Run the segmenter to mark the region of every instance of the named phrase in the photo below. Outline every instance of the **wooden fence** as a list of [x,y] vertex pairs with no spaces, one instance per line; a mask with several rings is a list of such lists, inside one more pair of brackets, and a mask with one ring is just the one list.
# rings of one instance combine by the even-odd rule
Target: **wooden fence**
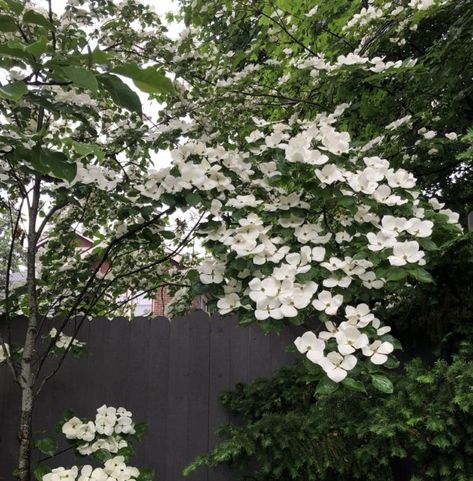
[[[238,326],[234,318],[208,317],[204,312],[195,312],[185,317],[173,319],[170,323],[166,318],[137,318],[130,322],[124,319],[95,319],[82,328],[79,339],[88,343],[89,355],[82,359],[67,358],[61,369],[46,387],[38,401],[35,417],[34,430],[39,437],[42,430],[51,432],[63,411],[70,407],[80,416],[94,416],[96,408],[103,404],[126,407],[132,411],[135,420],[147,422],[149,428],[143,443],[136,443],[137,455],[130,464],[155,469],[157,481],[230,481],[234,476],[224,470],[202,470],[185,479],[181,471],[196,456],[205,452],[217,443],[216,428],[227,421],[227,414],[219,402],[221,392],[230,389],[238,382],[246,382],[268,375],[281,366],[292,362],[294,356],[285,352],[286,346],[293,341],[294,334],[264,335],[257,326],[243,328]],[[10,481],[17,451],[16,435],[19,411],[19,391],[12,381],[5,365],[0,365],[0,480]],[[53,466],[68,465],[75,460],[67,453],[54,459]]]

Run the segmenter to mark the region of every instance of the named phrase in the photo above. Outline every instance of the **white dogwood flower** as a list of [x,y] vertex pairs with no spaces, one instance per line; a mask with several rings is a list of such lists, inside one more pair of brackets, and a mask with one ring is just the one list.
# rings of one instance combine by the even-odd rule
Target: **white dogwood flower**
[[386,341],[376,340],[371,344],[363,348],[362,351],[365,356],[370,357],[370,361],[374,364],[379,365],[383,364],[387,361],[388,357],[387,355],[394,351],[394,347],[391,343]]
[[337,352],[334,351],[327,354],[328,355],[317,362],[322,368],[330,379],[335,382],[338,383],[342,381],[346,378],[348,371],[352,370],[357,364],[357,358],[351,354],[344,356]]
[[407,241],[405,242],[397,243],[393,248],[393,255],[388,257],[390,264],[394,266],[402,266],[408,263],[418,263],[422,265],[423,258],[425,254],[421,249],[420,251],[419,244],[415,241]]
[[306,354],[309,359],[313,362],[317,359],[321,359],[323,356],[323,352],[325,348],[325,342],[322,340],[317,338],[317,335],[311,331],[307,331],[301,336],[296,338],[294,342],[295,346],[301,354]]
[[343,297],[340,293],[334,296],[328,291],[323,291],[318,294],[318,298],[313,301],[312,302],[313,307],[320,311],[324,311],[328,315],[335,315],[343,302]]
[[221,315],[224,315],[236,309],[241,306],[240,297],[235,292],[231,292],[224,297],[220,298],[217,303],[217,307]]
[[223,275],[225,271],[225,264],[212,260],[204,260],[199,267],[200,279],[203,284],[218,284],[223,282]]
[[353,354],[356,350],[361,349],[365,347],[369,344],[369,340],[367,335],[359,331],[355,326],[351,325],[347,325],[343,330],[338,331],[335,337],[337,341],[338,351],[343,355]]
[[69,439],[77,439],[82,427],[83,423],[80,419],[76,417],[71,417],[67,422],[63,424],[62,428],[62,432],[68,440]]
[[78,474],[78,470],[77,466],[74,466],[69,469],[66,469],[62,467],[54,468],[51,472],[44,475],[42,479],[44,481],[76,481]]

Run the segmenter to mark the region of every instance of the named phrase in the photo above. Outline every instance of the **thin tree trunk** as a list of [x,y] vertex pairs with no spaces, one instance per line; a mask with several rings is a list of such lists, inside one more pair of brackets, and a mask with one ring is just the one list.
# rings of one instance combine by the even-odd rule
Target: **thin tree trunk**
[[17,471],[17,477],[19,481],[30,481],[31,473],[32,429],[32,419],[34,403],[33,387],[35,380],[32,363],[35,347],[38,319],[38,308],[36,286],[36,246],[37,242],[36,221],[38,212],[40,192],[40,178],[36,176],[33,191],[33,195],[29,210],[27,268],[28,310],[29,308],[28,322],[21,363],[20,381],[21,393],[21,415],[18,436],[20,446],[19,451]]

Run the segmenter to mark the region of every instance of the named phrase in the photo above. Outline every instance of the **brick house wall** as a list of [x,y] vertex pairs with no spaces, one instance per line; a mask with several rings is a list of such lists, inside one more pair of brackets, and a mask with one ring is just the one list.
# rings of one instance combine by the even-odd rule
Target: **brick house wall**
[[[160,288],[155,294],[153,298],[149,299],[140,296],[140,298],[130,302],[130,307],[137,309],[136,315],[146,315],[150,314],[156,316],[165,316],[165,309],[171,298],[167,288]],[[93,241],[82,235],[76,232],[76,236],[78,240],[78,247],[83,253],[93,247]],[[206,304],[205,300],[201,295],[193,300],[192,305],[192,310],[201,310],[206,311]],[[104,274],[109,270],[109,264],[105,262],[100,268],[100,272]],[[49,239],[45,238],[37,245],[40,247],[46,244]],[[175,260],[171,261],[179,268],[179,264]]]
[[[156,293],[152,300],[151,307],[151,311],[153,315],[160,316],[165,316],[165,309],[169,302],[171,297],[169,293],[167,288],[160,288]],[[206,304],[205,300],[201,295],[192,300],[192,309],[197,310],[201,310],[206,311]]]

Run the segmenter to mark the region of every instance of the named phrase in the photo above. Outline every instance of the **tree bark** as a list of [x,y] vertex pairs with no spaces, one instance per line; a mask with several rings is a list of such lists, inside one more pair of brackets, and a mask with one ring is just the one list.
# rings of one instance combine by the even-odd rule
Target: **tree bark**
[[36,177],[34,182],[33,195],[29,208],[27,266],[28,315],[28,323],[21,362],[20,380],[21,394],[21,413],[19,430],[18,434],[19,446],[18,462],[16,476],[19,481],[30,481],[31,477],[32,426],[34,399],[33,389],[35,380],[32,363],[35,349],[38,319],[38,307],[36,287],[36,248],[37,242],[36,221],[38,213],[40,193],[40,178]]

